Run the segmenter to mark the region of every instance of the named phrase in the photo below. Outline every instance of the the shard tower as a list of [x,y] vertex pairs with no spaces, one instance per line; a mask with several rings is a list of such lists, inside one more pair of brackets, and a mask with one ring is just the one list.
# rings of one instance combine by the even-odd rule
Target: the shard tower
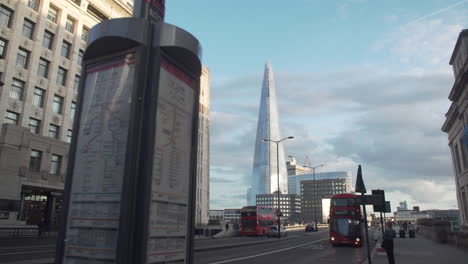
[[247,200],[248,205],[256,205],[256,194],[268,194],[275,193],[278,189],[277,158],[279,156],[279,189],[282,194],[286,194],[288,190],[287,181],[287,173],[284,156],[284,151],[282,143],[280,143],[278,153],[276,144],[272,142],[262,141],[262,139],[277,140],[281,140],[278,111],[274,79],[272,67],[269,60],[265,66],[259,113],[255,146],[255,150],[252,175],[252,184],[247,193]]

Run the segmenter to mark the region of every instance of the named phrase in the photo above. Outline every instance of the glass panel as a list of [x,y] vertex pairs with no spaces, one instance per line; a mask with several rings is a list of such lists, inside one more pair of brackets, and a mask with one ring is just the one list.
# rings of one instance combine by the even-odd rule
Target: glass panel
[[42,152],[36,150],[32,150],[31,153],[30,159],[29,170],[38,172],[40,171],[40,167]]
[[38,70],[38,75],[42,76],[42,77],[46,78],[48,77],[49,63],[49,62],[41,58],[40,58]]
[[7,110],[5,118],[5,122],[8,123],[18,125],[19,115],[19,114],[14,112],[8,111]]
[[52,154],[51,163],[51,168],[50,173],[54,175],[60,174],[61,156]]
[[52,104],[53,112],[56,113],[61,114],[62,112],[63,101],[63,97],[62,97],[55,95],[53,101],[53,106]]
[[43,43],[43,47],[50,49],[52,48],[53,38],[54,38],[54,34],[46,30],[44,33]]
[[69,18],[67,18],[65,26],[65,29],[70,32],[73,33],[75,21],[73,19]]
[[67,70],[64,69],[60,67],[58,68],[57,83],[58,84],[62,85],[64,86],[66,82],[66,78]]
[[6,54],[7,41],[6,40],[0,39],[0,58],[3,58]]
[[36,87],[34,91],[33,100],[33,105],[34,105],[38,107],[43,107],[44,97],[44,90]]
[[28,37],[26,38],[32,39],[35,24],[31,21],[27,19],[24,20],[23,29],[23,36]]
[[85,53],[81,50],[79,50],[78,55],[77,64],[82,65],[82,61],[84,54]]
[[52,7],[49,7],[49,12],[48,10],[47,18],[51,21],[55,23],[57,22],[58,12],[58,10]]
[[89,29],[88,29],[84,27],[83,26],[81,37],[82,40],[87,41],[88,37]]
[[7,27],[10,27],[11,18],[13,13],[10,9],[2,5],[0,5],[0,24]]
[[13,79],[12,83],[12,87],[10,93],[10,97],[18,100],[22,100],[23,96],[24,84],[24,82],[16,79]]
[[71,44],[65,41],[63,41],[62,46],[61,52],[61,56],[66,57],[64,58],[69,58],[71,46]]
[[39,132],[40,124],[40,120],[34,119],[35,118],[30,118],[29,126],[31,134],[32,133],[38,134]]
[[34,10],[37,11],[39,6],[39,0],[28,0],[28,7],[29,7]]
[[28,64],[29,52],[25,50],[21,49],[19,49],[17,56],[17,65],[18,65],[26,69]]

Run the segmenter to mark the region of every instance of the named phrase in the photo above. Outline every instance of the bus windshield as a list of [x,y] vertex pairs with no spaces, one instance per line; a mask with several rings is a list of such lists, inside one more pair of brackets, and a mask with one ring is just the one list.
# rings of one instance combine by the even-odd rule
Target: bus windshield
[[353,237],[360,236],[361,229],[360,226],[360,222],[358,219],[342,218],[331,218],[330,221],[330,230],[339,234],[346,237]]
[[351,198],[335,198],[333,199],[332,200],[332,206],[350,207],[359,206],[359,205],[356,200],[357,199]]

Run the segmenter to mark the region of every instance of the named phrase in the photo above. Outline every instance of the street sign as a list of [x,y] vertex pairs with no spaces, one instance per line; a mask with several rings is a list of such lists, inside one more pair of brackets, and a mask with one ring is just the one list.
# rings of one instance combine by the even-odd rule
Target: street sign
[[373,203],[373,208],[374,212],[384,212],[385,210],[385,194],[384,190],[380,190],[378,189],[376,190],[372,190],[372,195],[376,195],[380,200]]
[[366,193],[366,188],[363,181],[362,174],[361,165],[359,165],[358,168],[356,183],[355,188],[355,192],[364,193]]
[[380,195],[362,195],[362,196],[357,198],[357,202],[362,205],[373,205],[384,206],[384,204],[382,201],[382,196]]
[[385,211],[383,212],[387,213],[391,213],[391,206],[390,201],[385,201]]

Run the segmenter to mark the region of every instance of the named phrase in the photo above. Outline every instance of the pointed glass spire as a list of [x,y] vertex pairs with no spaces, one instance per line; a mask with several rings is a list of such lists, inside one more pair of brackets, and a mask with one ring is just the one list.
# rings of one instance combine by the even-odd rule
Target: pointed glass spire
[[274,77],[271,63],[269,60],[265,66],[264,76],[261,97],[255,145],[255,150],[252,177],[252,183],[251,188],[248,194],[248,205],[256,205],[256,194],[269,194],[278,191],[277,174],[277,157],[279,157],[280,191],[282,194],[286,194],[288,189],[287,184],[287,172],[285,162],[283,144],[279,144],[278,156],[277,153],[276,143],[261,141],[262,139],[281,140],[279,125],[279,119],[276,95]]

